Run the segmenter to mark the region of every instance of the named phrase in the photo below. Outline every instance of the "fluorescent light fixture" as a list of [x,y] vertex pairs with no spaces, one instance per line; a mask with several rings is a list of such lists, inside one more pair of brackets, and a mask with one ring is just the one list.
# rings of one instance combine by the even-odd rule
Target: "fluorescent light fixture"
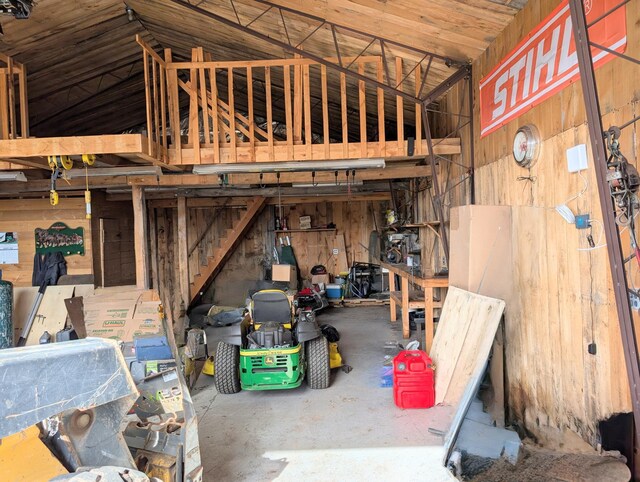
[[[294,187],[339,187],[346,186],[348,182],[341,177],[337,184],[334,182],[319,182],[314,184],[312,183],[292,183],[291,186]],[[355,181],[349,181],[348,184],[351,186],[363,186],[363,180],[357,180]]]
[[64,176],[68,179],[83,178],[88,175],[90,177],[126,176],[145,175],[162,175],[162,169],[158,166],[132,166],[128,167],[119,167],[97,168],[88,167],[86,173],[84,168],[75,168],[64,172]]
[[381,158],[376,158],[372,159],[363,159],[332,161],[308,161],[255,163],[197,165],[193,167],[193,174],[204,175],[212,174],[217,175],[237,173],[261,173],[284,172],[303,172],[326,171],[335,171],[357,169],[385,168],[385,161]]
[[12,181],[27,182],[24,172],[20,171],[2,171],[0,174],[0,181]]

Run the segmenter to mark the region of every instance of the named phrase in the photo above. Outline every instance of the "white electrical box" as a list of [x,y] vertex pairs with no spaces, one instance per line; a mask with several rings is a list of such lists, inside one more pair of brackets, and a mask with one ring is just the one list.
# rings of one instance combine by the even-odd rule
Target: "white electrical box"
[[567,154],[568,170],[571,174],[572,173],[587,169],[588,164],[587,155],[587,150],[585,144],[581,144],[570,148],[566,150]]

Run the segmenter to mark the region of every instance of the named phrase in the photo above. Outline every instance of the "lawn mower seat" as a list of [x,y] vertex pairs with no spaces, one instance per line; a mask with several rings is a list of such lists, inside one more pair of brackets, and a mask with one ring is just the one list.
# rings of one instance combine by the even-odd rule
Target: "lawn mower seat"
[[291,328],[292,316],[291,304],[285,292],[278,290],[263,290],[254,294],[252,298],[252,307],[251,312],[253,323],[257,325],[270,322],[275,323],[289,325],[287,328]]

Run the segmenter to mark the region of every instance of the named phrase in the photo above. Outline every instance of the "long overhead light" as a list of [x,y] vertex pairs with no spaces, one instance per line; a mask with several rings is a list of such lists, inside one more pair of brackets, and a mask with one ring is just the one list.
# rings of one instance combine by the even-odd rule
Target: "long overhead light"
[[93,177],[124,176],[149,175],[162,175],[162,169],[158,166],[130,166],[126,167],[90,168],[87,168],[86,173],[84,168],[75,168],[64,172],[67,179],[82,178],[86,176]]
[[27,179],[23,171],[4,171],[0,173],[0,181],[12,181],[27,182]]
[[373,159],[363,159],[332,161],[314,161],[274,162],[264,163],[260,162],[254,163],[197,165],[193,167],[193,173],[198,175],[244,173],[292,172],[335,171],[357,169],[385,168],[385,161],[381,158],[375,158]]

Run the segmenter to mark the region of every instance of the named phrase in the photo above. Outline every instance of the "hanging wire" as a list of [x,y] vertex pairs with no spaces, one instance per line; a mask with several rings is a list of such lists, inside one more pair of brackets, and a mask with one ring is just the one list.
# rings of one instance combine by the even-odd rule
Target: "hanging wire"
[[261,171],[259,178],[260,182],[259,183],[259,187],[262,188],[266,188],[266,184],[263,181],[263,174]]
[[312,171],[312,185],[313,187],[317,187],[318,186],[318,182],[316,182],[315,178],[316,176],[316,172],[314,171]]

